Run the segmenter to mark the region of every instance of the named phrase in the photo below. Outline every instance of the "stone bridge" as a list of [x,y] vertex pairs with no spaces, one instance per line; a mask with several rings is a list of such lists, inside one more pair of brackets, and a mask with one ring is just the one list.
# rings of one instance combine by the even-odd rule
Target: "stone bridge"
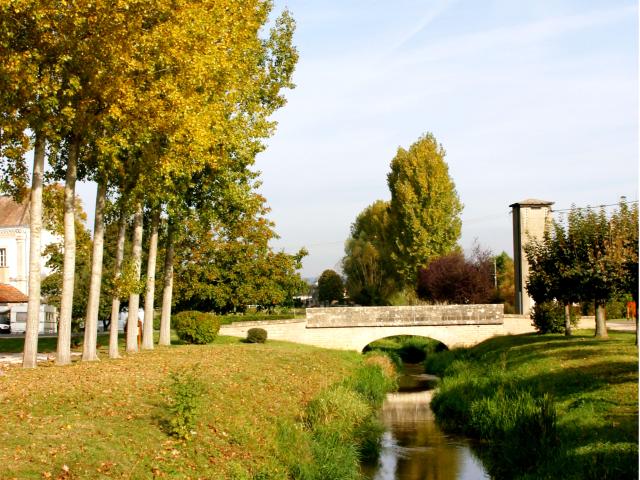
[[503,304],[484,304],[482,305],[452,305],[385,307],[351,307],[307,308],[305,319],[247,322],[236,322],[221,327],[220,334],[245,338],[249,328],[259,327],[267,330],[269,339],[282,340],[334,349],[362,351],[369,343],[382,338],[399,335],[414,335],[432,338],[441,342],[449,348],[472,346],[494,336],[526,333],[535,331],[528,317],[503,314]]

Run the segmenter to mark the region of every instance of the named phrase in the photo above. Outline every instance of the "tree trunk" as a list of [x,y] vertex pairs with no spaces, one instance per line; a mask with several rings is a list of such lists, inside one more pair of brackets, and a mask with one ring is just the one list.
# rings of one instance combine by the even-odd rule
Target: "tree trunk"
[[85,328],[82,361],[93,361],[98,360],[96,349],[97,339],[97,330],[102,273],[104,235],[104,212],[107,188],[107,182],[106,179],[99,182],[97,190],[95,211],[91,274],[89,292],[85,322]]
[[[134,268],[133,274],[136,281],[140,280],[141,271],[142,249],[143,223],[143,207],[140,201],[136,207],[134,218],[134,226],[132,250],[132,260]],[[126,339],[126,352],[131,353],[138,352],[138,346],[137,342],[138,332],[138,317],[139,301],[140,293],[130,293],[129,300]]]
[[164,267],[164,279],[163,292],[162,309],[160,329],[159,345],[170,345],[170,326],[173,280],[173,265],[174,251],[173,226],[171,220],[169,220],[167,230],[166,249]]
[[572,335],[571,326],[571,303],[565,303],[564,307],[565,323],[565,336],[570,336]]
[[[120,300],[119,295],[115,295],[112,299],[111,319],[110,324],[109,349],[109,358],[119,358],[118,339],[119,320]],[[121,275],[121,271],[123,260],[127,220],[124,206],[120,214],[118,236],[115,257],[114,279],[118,279]]]
[[145,292],[144,315],[144,326],[142,344],[142,349],[153,349],[154,298],[155,292],[155,276],[157,255],[158,237],[158,228],[160,217],[160,207],[157,207],[153,212],[151,221],[147,268],[146,288]]
[[63,277],[58,334],[56,364],[65,366],[71,362],[71,354],[70,349],[75,268],[76,241],[75,236],[75,186],[77,175],[77,160],[79,149],[79,139],[73,139],[70,148],[65,181],[64,194],[64,248]]
[[595,337],[604,339],[608,338],[608,335],[606,325],[606,321],[605,306],[604,302],[600,301],[595,301]]
[[23,357],[23,368],[35,368],[37,364],[37,353],[39,326],[41,286],[41,245],[43,177],[45,150],[45,140],[41,133],[37,133],[35,141],[32,183],[31,187],[29,211],[30,219],[30,240],[28,302],[26,328]]

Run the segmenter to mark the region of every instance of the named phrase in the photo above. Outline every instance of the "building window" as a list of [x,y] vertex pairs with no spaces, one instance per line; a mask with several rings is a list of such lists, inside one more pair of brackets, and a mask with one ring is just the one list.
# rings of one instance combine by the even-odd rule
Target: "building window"
[[0,248],[0,267],[5,267],[7,266],[6,259],[6,248]]

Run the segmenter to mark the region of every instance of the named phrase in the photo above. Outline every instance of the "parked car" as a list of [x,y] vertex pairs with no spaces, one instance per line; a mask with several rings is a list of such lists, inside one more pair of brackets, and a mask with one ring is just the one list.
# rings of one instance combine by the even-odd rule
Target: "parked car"
[[11,329],[10,320],[7,316],[4,316],[0,317],[0,334],[7,334],[11,333]]

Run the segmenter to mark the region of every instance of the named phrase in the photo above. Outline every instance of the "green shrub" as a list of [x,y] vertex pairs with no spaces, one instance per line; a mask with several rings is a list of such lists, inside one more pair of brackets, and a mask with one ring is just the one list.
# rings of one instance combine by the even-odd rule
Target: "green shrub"
[[[538,303],[533,306],[531,313],[531,318],[537,331],[542,334],[549,333],[562,333],[565,329],[564,306],[558,302],[554,301]],[[571,324],[575,326],[578,319],[576,310],[572,308],[571,313]]]
[[217,336],[220,326],[218,318],[213,314],[194,311],[183,311],[172,317],[172,324],[179,339],[187,343],[204,345],[213,342]]
[[205,387],[198,374],[198,367],[196,364],[193,368],[179,370],[170,374],[168,387],[169,393],[167,397],[167,407],[169,414],[169,418],[167,424],[167,431],[170,435],[182,439],[188,439],[196,422],[197,412]]
[[267,339],[267,330],[260,328],[252,328],[247,331],[247,335],[246,342],[249,343],[265,343]]

